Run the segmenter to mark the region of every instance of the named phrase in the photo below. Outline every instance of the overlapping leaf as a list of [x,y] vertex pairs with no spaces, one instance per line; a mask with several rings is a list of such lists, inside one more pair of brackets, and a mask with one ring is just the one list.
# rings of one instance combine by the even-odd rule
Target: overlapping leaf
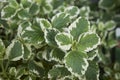
[[96,33],[92,32],[88,32],[84,34],[82,35],[84,36],[80,37],[80,38],[77,45],[78,50],[88,52],[96,48],[97,48],[97,47],[100,43],[100,39]]
[[66,67],[59,65],[57,65],[53,67],[48,73],[48,78],[51,79],[61,79],[61,80],[65,78],[65,77],[70,75],[71,73],[66,69],[68,68],[64,68]]
[[57,44],[59,47],[60,48],[64,50],[69,50],[71,48],[72,44],[72,39],[73,39],[71,35],[67,33],[58,33],[55,37],[55,42],[56,40]]
[[86,80],[99,80],[99,68],[96,62],[92,61],[92,63],[90,60],[89,65],[89,66],[85,74],[86,78]]
[[47,44],[51,46],[56,47],[57,45],[56,40],[55,42],[55,37],[59,31],[54,28],[50,29],[46,29],[44,33],[44,37]]
[[2,9],[1,14],[2,19],[8,20],[14,17],[15,16],[17,12],[15,8],[14,8],[9,5],[6,6]]
[[59,13],[52,17],[52,26],[57,29],[62,30],[62,28],[65,28],[68,23],[69,23],[70,19],[68,14],[62,12],[60,13]]
[[7,47],[6,52],[6,58],[12,61],[16,61],[19,60],[23,58],[24,50],[23,46],[19,41],[15,40],[13,40],[11,44]]
[[69,27],[70,32],[74,39],[77,40],[78,40],[79,36],[83,33],[87,32],[89,30],[90,26],[89,22],[87,22],[89,21],[84,18],[83,18],[80,17],[76,19]]
[[57,62],[62,62],[64,58],[65,54],[66,53],[61,50],[56,48],[52,50],[50,54],[52,60],[59,61]]
[[[87,59],[87,55],[85,53],[78,51],[70,51],[65,57],[65,64],[67,68],[71,73],[77,77],[79,77],[79,78],[83,75],[84,75],[87,69],[88,65]],[[76,67],[76,65],[77,65],[77,66]]]
[[69,14],[70,15],[70,19],[74,19],[75,18],[79,15],[80,11],[78,7],[74,6],[69,6],[71,7],[67,7],[65,10],[65,12]]

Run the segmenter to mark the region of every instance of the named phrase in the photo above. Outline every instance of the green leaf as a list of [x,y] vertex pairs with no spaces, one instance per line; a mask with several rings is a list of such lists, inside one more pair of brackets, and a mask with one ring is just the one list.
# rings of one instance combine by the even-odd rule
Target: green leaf
[[99,3],[99,7],[107,10],[107,9],[111,9],[115,7],[115,0],[100,0]]
[[106,22],[105,25],[105,30],[109,30],[108,31],[112,30],[116,27],[116,23],[115,22],[111,20],[111,21]]
[[25,42],[30,43],[28,44],[36,45],[41,44],[44,40],[44,34],[41,29],[39,25],[36,24],[38,23],[34,24],[31,26],[28,24],[24,26],[28,26],[23,30],[22,31],[21,36]]
[[65,54],[66,53],[61,50],[57,48],[56,48],[52,50],[50,54],[52,60],[58,61],[59,62],[63,61]]
[[96,62],[92,61],[90,61],[89,64],[88,68],[85,74],[86,78],[86,80],[99,80],[99,68]]
[[74,21],[69,27],[70,32],[74,39],[77,40],[78,40],[79,36],[83,33],[87,32],[90,28],[90,24],[89,24],[88,20],[87,20],[84,18],[79,17],[79,18]]
[[21,34],[24,29],[28,27],[32,26],[31,22],[25,21],[26,22],[22,22],[21,25],[20,23],[17,31],[17,36],[20,37],[21,37]]
[[89,6],[84,6],[80,8],[80,16],[85,17],[89,17],[90,10]]
[[83,51],[88,52],[96,48],[97,48],[97,47],[100,43],[100,39],[98,35],[96,33],[92,32],[88,32],[86,33],[81,36],[80,37],[78,42],[77,47],[79,51]]
[[67,70],[68,69],[61,65],[55,65],[48,73],[48,78],[51,79],[57,79],[55,80],[59,79],[64,80],[65,77],[70,75],[71,73]]
[[80,12],[79,8],[75,6],[71,6],[66,8],[65,7],[65,12],[69,14],[70,15],[70,19],[76,18],[79,14]]
[[45,42],[49,45],[55,47],[57,46],[57,44],[55,40],[55,37],[56,35],[59,31],[54,28],[52,29],[46,29],[44,33]]
[[65,65],[70,72],[77,77],[79,77],[79,78],[83,75],[84,75],[86,71],[88,66],[87,57],[86,53],[85,53],[78,51],[70,51],[65,57]]
[[45,29],[53,28],[52,27],[52,26],[50,22],[46,19],[42,18],[38,18],[36,19],[37,23],[39,23],[40,26],[43,32],[45,31]]
[[15,40],[13,40],[11,44],[7,47],[6,52],[6,58],[10,60],[11,61],[17,61],[23,58],[24,50],[23,46],[19,41]]
[[33,73],[38,76],[41,77],[44,75],[44,69],[42,63],[33,61],[29,61],[28,68],[31,73]]
[[10,6],[16,9],[19,8],[19,5],[17,1],[15,0],[8,0]]
[[90,61],[94,60],[94,59],[98,54],[98,50],[97,49],[87,52],[88,58],[88,60],[92,60]]
[[71,35],[67,33],[58,33],[55,37],[55,42],[56,40],[57,44],[59,47],[60,48],[64,50],[69,50],[71,48],[72,44],[72,39],[73,39]]
[[31,56],[32,55],[32,51],[30,50],[32,50],[30,45],[24,45],[24,53],[23,58],[24,60],[28,60]]
[[18,13],[18,18],[22,20],[29,20],[31,16],[30,15],[27,9],[21,9]]
[[15,76],[17,72],[15,67],[11,67],[9,71],[9,74],[15,77]]
[[9,20],[15,16],[17,12],[15,8],[14,8],[9,5],[6,6],[2,9],[1,14],[2,19]]
[[52,25],[54,28],[58,28],[56,29],[62,30],[62,28],[65,28],[68,23],[69,23],[70,19],[68,14],[62,12],[60,13],[59,13],[52,17]]
[[42,56],[42,58],[48,61],[51,61],[51,55],[50,57],[52,49],[53,48],[46,46],[48,47],[44,47],[46,48],[41,52]]
[[33,3],[29,10],[29,12],[31,15],[35,15],[39,13],[40,9],[39,10],[39,5],[38,5],[35,3]]
[[111,32],[110,31],[108,35],[107,38],[108,36],[107,43],[109,45],[106,45],[110,48],[112,48],[118,45],[118,42],[115,38],[115,33],[116,32],[112,31]]
[[21,7],[28,8],[33,4],[31,3],[34,1],[30,0],[21,0],[21,3],[19,3],[23,6]]
[[5,46],[2,40],[0,38],[0,60],[3,59],[4,54],[5,50]]

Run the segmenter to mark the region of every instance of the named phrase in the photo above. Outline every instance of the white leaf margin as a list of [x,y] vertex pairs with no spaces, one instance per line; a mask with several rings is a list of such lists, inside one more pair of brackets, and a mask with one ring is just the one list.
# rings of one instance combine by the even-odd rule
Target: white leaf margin
[[[13,40],[11,44],[7,47],[6,52],[5,59],[9,59],[9,57],[11,50],[15,44],[16,41],[17,43],[17,40]],[[22,59],[24,54],[24,48],[22,44],[21,43],[22,51],[22,55],[18,57],[11,59],[11,61],[16,61]],[[19,40],[18,42],[20,43]]]
[[87,49],[83,51],[88,52],[96,48],[97,48],[97,46],[101,44],[101,40],[97,33],[90,31],[89,31],[85,33],[81,36],[81,34],[78,39],[78,43],[80,40],[82,36],[83,38],[87,36],[87,35],[94,34],[98,37],[98,43],[94,45],[93,45],[92,49],[91,47],[87,47]]
[[71,43],[71,44],[65,45],[62,46],[60,41],[57,40],[56,36],[59,35],[63,35],[68,36],[68,38],[72,39],[70,40],[73,41],[73,39],[72,35],[68,34],[70,33],[61,32],[63,33],[59,33],[55,36],[55,40],[60,49],[65,50],[65,51],[70,49],[72,47],[72,42]]
[[[65,67],[69,70],[68,71],[72,72],[70,73],[72,74],[79,78],[80,79],[84,79],[82,77],[85,73],[86,72],[89,65],[89,64],[86,58],[83,58],[83,59],[85,63],[85,65],[82,65],[83,70],[81,71],[82,75],[80,75],[77,73],[73,72],[72,68],[67,66],[66,61],[65,59],[64,60],[63,62],[65,63]],[[66,58],[70,53],[69,51],[69,53],[64,56],[66,57],[63,57]]]

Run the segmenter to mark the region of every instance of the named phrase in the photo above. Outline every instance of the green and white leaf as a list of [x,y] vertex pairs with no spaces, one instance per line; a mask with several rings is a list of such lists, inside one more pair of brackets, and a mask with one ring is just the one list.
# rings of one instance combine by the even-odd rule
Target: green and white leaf
[[7,47],[6,52],[5,58],[11,61],[17,61],[23,58],[24,52],[24,48],[22,44],[18,41],[17,40],[13,40],[11,44]]
[[21,1],[20,5],[24,8],[30,8],[33,2],[33,0],[21,0]]
[[15,67],[11,67],[9,71],[9,74],[15,77],[15,76],[17,72],[17,71]]
[[109,45],[106,45],[110,48],[112,48],[118,45],[118,41],[116,40],[114,35],[114,31],[110,31],[108,35],[107,44]]
[[69,14],[70,15],[70,19],[74,19],[75,18],[79,15],[80,11],[78,7],[74,6],[70,6],[70,7],[65,8],[65,12]]
[[9,5],[8,5],[4,7],[1,12],[1,18],[7,20],[9,20],[15,16],[17,12],[17,10]]
[[5,50],[5,46],[2,40],[0,38],[0,60],[3,59]]
[[89,17],[90,9],[88,6],[84,6],[80,8],[80,16],[85,17]]
[[37,75],[37,76],[42,77],[44,74],[44,69],[42,63],[33,61],[29,61],[28,68],[30,72]]
[[23,30],[27,27],[28,27],[32,26],[31,22],[26,21],[20,24],[19,25],[17,32],[17,36],[20,37],[21,37],[21,34]]
[[24,45],[24,51],[23,60],[27,60],[30,59],[31,55],[32,55],[32,51],[30,50],[32,50],[30,45],[29,44],[25,44],[27,45]]
[[111,20],[111,21],[106,22],[105,25],[105,30],[109,30],[107,31],[112,30],[116,27],[116,23],[115,22]]
[[57,48],[56,48],[52,50],[50,54],[51,58],[51,60],[56,60],[54,61],[62,62],[64,58],[65,54],[66,53],[61,50]]
[[43,32],[45,31],[45,29],[53,28],[52,27],[52,26],[50,22],[46,19],[42,18],[36,18],[37,24],[38,22]]
[[17,1],[15,0],[8,0],[10,6],[16,9],[20,8],[19,7],[19,5]]
[[90,24],[87,19],[79,17],[79,18],[74,21],[69,27],[70,32],[74,39],[77,40],[78,40],[79,36],[84,33],[88,31],[89,31],[90,27]]
[[27,41],[27,43],[35,45],[40,44],[44,41],[44,34],[41,29],[40,26],[39,26],[35,24],[34,24],[31,26],[27,24],[29,26],[27,27],[22,31],[21,36],[26,43]]
[[63,50],[69,50],[71,48],[72,44],[73,37],[68,33],[58,33],[55,37],[55,42],[56,40],[57,44],[59,47],[60,48]]
[[48,78],[50,79],[54,79],[59,80],[57,79],[62,80],[64,80],[65,77],[71,75],[71,73],[67,70],[68,69],[61,65],[55,65],[48,73]]
[[99,80],[99,68],[96,62],[92,61],[89,61],[89,65],[87,70],[85,74],[86,78],[86,80]]
[[97,48],[97,47],[100,43],[100,38],[96,33],[92,32],[88,32],[84,33],[81,37],[80,35],[79,40],[77,46],[77,47],[79,51],[83,51],[88,52],[96,48]]
[[29,20],[31,16],[28,11],[27,9],[22,9],[20,10],[19,10],[18,14],[18,18],[22,20]]
[[35,3],[32,3],[31,7],[29,9],[29,13],[32,15],[37,15],[39,13],[40,9],[39,7],[41,7]]
[[51,51],[52,51],[51,47],[44,47],[46,48],[42,51],[44,52],[41,52],[42,56],[42,58],[46,60],[47,61],[51,61],[52,60],[51,55]]
[[[80,77],[84,75],[86,71],[89,64],[88,63],[87,58],[87,54],[79,51],[70,51],[70,52],[66,54],[65,59],[65,65],[70,72],[75,76],[80,78]],[[76,67],[76,65],[77,65],[77,66]]]
[[70,21],[69,14],[62,12],[60,13],[58,13],[54,16],[52,18],[51,23],[52,21],[52,26],[57,29],[62,30],[62,28],[65,28],[66,26]]
[[55,37],[59,31],[54,28],[50,29],[45,29],[44,35],[45,41],[48,45],[55,47],[57,46],[57,44],[55,40]]
[[95,60],[94,59],[98,54],[98,50],[97,49],[87,52],[88,58],[88,60],[93,61],[91,60]]
[[99,3],[99,7],[103,9],[107,9],[105,10],[111,9],[115,7],[115,3],[114,5],[115,1],[116,0],[109,0],[111,1],[107,0],[100,0]]

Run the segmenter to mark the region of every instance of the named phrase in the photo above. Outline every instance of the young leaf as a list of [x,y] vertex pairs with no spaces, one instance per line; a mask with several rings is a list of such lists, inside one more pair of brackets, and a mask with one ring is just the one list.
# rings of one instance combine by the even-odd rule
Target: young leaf
[[57,65],[53,67],[48,73],[48,78],[51,79],[57,79],[55,80],[59,79],[63,80],[61,79],[63,78],[70,75],[71,73],[67,70],[68,69],[63,66]]
[[70,19],[68,14],[62,12],[60,13],[59,13],[52,17],[52,25],[54,28],[58,28],[56,29],[62,30],[62,28],[67,27],[65,26],[69,23]]
[[99,68],[96,62],[92,61],[89,61],[89,65],[87,70],[85,74],[86,78],[86,80],[99,80]]
[[69,50],[71,48],[72,44],[72,36],[70,34],[66,33],[58,33],[55,37],[55,42],[56,40],[57,44],[59,47],[60,48],[64,50]]
[[77,40],[78,40],[79,36],[83,33],[87,32],[90,28],[90,24],[89,24],[88,20],[87,20],[84,18],[79,17],[79,18],[72,23],[69,27],[70,32],[74,39]]
[[97,48],[97,47],[100,43],[100,39],[98,35],[96,33],[92,32],[86,32],[88,33],[84,33],[81,38],[81,36],[80,36],[77,46],[77,47],[79,51],[83,51],[88,52],[96,48]]
[[4,54],[5,50],[5,46],[2,40],[0,38],[0,60],[3,59]]
[[13,40],[11,44],[7,47],[6,52],[6,58],[10,60],[11,61],[15,61],[19,60],[23,58],[24,50],[23,46],[19,41],[15,40]]
[[[78,51],[70,51],[65,57],[65,65],[70,72],[77,77],[79,77],[85,74],[86,71],[88,66],[87,56],[86,53],[85,53]],[[77,66],[76,67],[76,65],[77,65]]]
[[9,20],[15,16],[17,12],[15,8],[14,8],[9,5],[6,6],[2,9],[1,14],[2,19]]
[[56,47],[57,45],[56,40],[55,42],[55,37],[56,35],[59,31],[54,28],[52,29],[46,29],[44,33],[44,37],[47,44],[51,46]]

